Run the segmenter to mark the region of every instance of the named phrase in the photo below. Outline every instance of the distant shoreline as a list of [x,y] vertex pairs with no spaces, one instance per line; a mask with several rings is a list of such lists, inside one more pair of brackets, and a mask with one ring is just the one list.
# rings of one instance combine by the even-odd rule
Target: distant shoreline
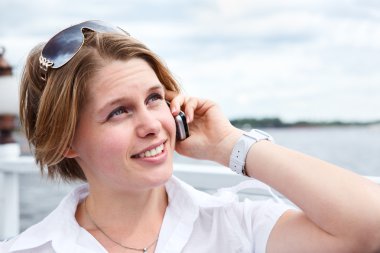
[[237,127],[242,129],[257,128],[277,128],[310,127],[353,127],[351,126],[359,127],[363,127],[375,125],[380,125],[380,120],[374,121],[361,122],[355,121],[338,121],[340,120],[332,121],[309,121],[303,120],[292,122],[285,122],[278,118],[239,118],[230,120],[231,124]]

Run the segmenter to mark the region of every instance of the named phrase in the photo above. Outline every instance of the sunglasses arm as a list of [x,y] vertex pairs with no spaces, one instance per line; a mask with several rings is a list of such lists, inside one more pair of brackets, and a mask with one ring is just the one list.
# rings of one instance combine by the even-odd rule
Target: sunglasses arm
[[48,59],[44,57],[41,55],[39,58],[40,68],[42,71],[41,70],[41,74],[40,76],[43,81],[46,81],[47,79],[47,74],[48,70],[52,65],[53,67],[53,62],[48,60]]

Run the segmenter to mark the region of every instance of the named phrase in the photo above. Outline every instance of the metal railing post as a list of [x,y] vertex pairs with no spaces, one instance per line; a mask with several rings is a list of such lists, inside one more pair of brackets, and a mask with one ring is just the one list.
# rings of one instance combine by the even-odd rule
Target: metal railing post
[[[17,235],[20,231],[20,211],[19,207],[20,203],[19,198],[19,171],[8,168],[2,167],[4,163],[0,163],[0,231],[0,239],[5,239]],[[20,156],[20,148],[19,144],[15,143],[11,143],[9,144],[4,144],[0,145],[0,162],[8,161],[12,161],[17,162]]]
[[5,208],[2,208],[2,215],[0,218],[1,222],[0,223],[0,227],[2,231],[0,233],[0,238],[8,238],[17,235],[20,231],[19,232],[20,224],[20,220],[19,215],[20,217],[19,202],[19,182],[18,173],[6,172],[2,175],[3,179],[2,186],[3,202]]

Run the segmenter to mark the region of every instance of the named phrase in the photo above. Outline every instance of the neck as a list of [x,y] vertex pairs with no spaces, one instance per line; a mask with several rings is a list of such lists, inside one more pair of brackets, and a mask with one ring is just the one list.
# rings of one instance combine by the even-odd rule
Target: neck
[[166,207],[167,201],[166,191],[164,185],[159,187],[147,190],[141,191],[127,192],[123,191],[123,192],[108,191],[105,189],[92,189],[90,186],[89,193],[87,202],[89,209],[94,208],[96,213],[101,216],[105,214],[108,216],[113,212],[112,214],[117,216],[119,212],[122,216],[138,214],[148,209],[152,210],[156,213],[158,207]]
[[161,186],[156,188],[141,192],[125,193],[117,193],[109,194],[105,191],[95,191],[90,188],[89,194],[86,200],[87,214],[83,203],[78,206],[76,217],[79,224],[87,230],[105,246],[111,244],[108,239],[103,236],[98,229],[97,226],[115,240],[123,244],[138,248],[147,246],[151,242],[158,236],[168,202],[165,187]]

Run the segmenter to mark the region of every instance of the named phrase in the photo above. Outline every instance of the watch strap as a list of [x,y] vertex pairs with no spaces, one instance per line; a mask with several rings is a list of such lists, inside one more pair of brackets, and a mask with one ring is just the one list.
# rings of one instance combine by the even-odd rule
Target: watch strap
[[239,139],[235,145],[233,149],[230,157],[229,168],[236,173],[242,175],[247,176],[245,168],[246,157],[251,146],[259,141],[264,140],[273,141],[273,138],[267,133],[260,130],[254,129],[249,132],[245,132]]

